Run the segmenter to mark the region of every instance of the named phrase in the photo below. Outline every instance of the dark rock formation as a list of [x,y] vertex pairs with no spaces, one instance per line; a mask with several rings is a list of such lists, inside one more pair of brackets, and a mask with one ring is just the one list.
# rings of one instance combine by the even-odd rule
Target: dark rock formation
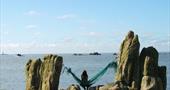
[[95,52],[93,53],[89,53],[89,55],[101,55],[101,53]]
[[161,79],[156,77],[148,76],[143,76],[141,84],[141,90],[163,90],[163,85]]
[[166,66],[159,66],[158,69],[158,75],[162,81],[163,86],[163,90],[166,90],[167,83],[166,70]]
[[140,79],[141,83],[141,90],[166,90],[166,67],[164,66],[159,67],[158,64],[158,59],[159,55],[157,50],[153,47],[149,47],[147,48],[143,48],[143,49],[140,56],[141,67],[140,71],[142,72],[143,71],[140,76],[142,77],[140,77],[141,81]]
[[26,65],[26,90],[58,90],[58,86],[59,82],[60,74],[62,66],[62,61],[63,63],[62,57],[55,55],[47,55],[46,57],[45,55],[43,62],[39,59],[37,60],[29,60]]

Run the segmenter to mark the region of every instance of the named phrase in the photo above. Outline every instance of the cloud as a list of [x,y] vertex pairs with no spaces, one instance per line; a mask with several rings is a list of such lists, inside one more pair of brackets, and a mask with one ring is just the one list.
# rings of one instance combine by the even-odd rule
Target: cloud
[[96,37],[101,35],[101,33],[92,31],[90,32],[88,32],[87,35],[89,36]]
[[95,32],[94,32],[89,32],[90,37],[91,36],[95,36],[99,34]]
[[66,14],[64,15],[55,17],[59,20],[63,20],[72,19],[76,17],[76,15],[74,14]]
[[161,51],[165,52],[163,51],[167,52],[168,51],[169,53],[170,47],[169,49],[170,45],[170,40],[167,38],[161,38],[157,37],[156,39],[156,37],[152,37],[152,38],[143,39],[139,40],[141,41],[141,50],[143,47],[147,47],[152,46],[156,48],[159,52],[163,52]]
[[4,43],[0,45],[0,48],[6,53],[44,53],[48,51],[48,49],[52,49],[50,48],[54,49],[55,46],[56,48],[56,45],[54,44],[40,44],[36,42],[31,42],[29,43]]
[[31,10],[27,12],[26,11],[25,15],[32,16],[36,16],[40,15],[40,13],[34,10]]
[[63,42],[68,43],[72,42],[73,40],[73,38],[69,37],[65,37],[67,38],[64,38]]
[[41,35],[41,32],[37,32],[39,31],[33,33],[34,36],[38,36]]
[[27,25],[26,28],[29,29],[33,29],[37,28],[37,25]]

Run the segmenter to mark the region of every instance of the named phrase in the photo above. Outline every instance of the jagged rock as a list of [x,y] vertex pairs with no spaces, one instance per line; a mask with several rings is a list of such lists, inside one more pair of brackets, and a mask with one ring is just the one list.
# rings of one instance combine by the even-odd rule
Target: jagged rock
[[161,78],[163,86],[163,90],[166,90],[167,83],[166,70],[166,66],[162,66],[158,67],[158,76]]
[[110,83],[108,84],[107,84],[101,87],[99,87],[99,90],[107,90],[113,86],[114,84],[115,83]]
[[117,84],[112,87],[107,90],[120,90],[120,89]]
[[159,77],[145,76],[142,78],[141,89],[142,90],[163,90],[163,87],[161,79]]
[[96,85],[98,86],[89,87],[89,89],[87,90],[100,90],[98,89],[104,85]]
[[118,67],[117,72],[115,77],[117,82],[110,87],[104,88],[104,90],[108,90],[109,88],[113,90],[123,90],[128,88],[128,90],[166,90],[166,79],[167,81],[166,74],[166,67],[164,66],[159,67],[158,64],[158,60],[159,54],[157,50],[153,47],[143,48],[139,57],[139,50],[140,44],[138,38],[137,34],[136,36],[132,31],[130,31],[123,41],[120,48],[120,54],[118,60]]
[[27,64],[26,65],[26,78],[27,76],[26,81],[26,90],[38,90],[39,88],[40,82],[41,80],[39,71],[42,63],[40,59],[36,60],[29,60]]
[[116,76],[116,80],[119,81],[124,81],[130,86],[131,86],[132,82],[135,82],[136,88],[138,84],[139,86],[139,78],[138,80],[139,76],[139,50],[140,44],[138,38],[138,36],[133,34],[135,33],[132,31],[130,31],[123,41],[123,43],[121,45],[120,50],[120,54],[118,60],[118,67]]
[[63,63],[62,57],[55,55],[48,55],[44,57],[44,61],[42,62],[40,59],[36,60],[29,60],[27,64],[26,65],[26,90],[58,90],[59,79],[62,66],[62,61]]
[[80,86],[76,84],[74,84],[70,85],[67,89],[68,90],[80,90]]
[[161,67],[158,66],[158,57],[159,55],[157,50],[153,47],[149,47],[147,48],[143,48],[143,49],[140,55],[140,72],[144,72],[142,73],[140,73],[140,74],[141,90],[166,90],[166,68],[165,66]]
[[158,71],[158,67],[157,69],[158,66],[154,63],[156,63],[152,57],[147,56],[145,57],[144,68],[143,75],[146,76],[155,76],[155,78],[158,74],[157,75]]
[[141,70],[139,71],[144,73],[141,75],[148,75],[153,76],[158,74],[154,74],[157,73],[158,69],[157,66],[158,68],[158,54],[157,50],[153,47],[149,47],[147,48],[143,48],[140,55],[140,62],[141,66],[140,64]]
[[98,89],[100,90],[129,90],[129,86],[124,82],[122,81],[118,81],[114,83],[110,83],[103,86]]
[[[140,54],[139,59],[140,57],[139,64],[139,68],[140,66],[139,73],[140,71],[139,76],[140,81],[139,79],[140,84],[143,76],[144,75],[154,75],[154,72],[157,72],[158,60],[158,53],[156,49],[152,47],[147,47],[149,48],[143,48]],[[148,64],[152,65],[150,66],[146,64]],[[151,61],[148,61],[149,58]],[[153,70],[155,71],[151,71],[151,69]],[[145,61],[146,59],[146,63]]]

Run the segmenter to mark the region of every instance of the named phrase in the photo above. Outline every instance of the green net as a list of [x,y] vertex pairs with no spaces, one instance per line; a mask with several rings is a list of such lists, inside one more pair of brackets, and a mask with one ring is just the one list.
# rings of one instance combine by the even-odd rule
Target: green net
[[78,78],[71,70],[71,68],[69,68],[65,66],[64,65],[64,70],[62,71],[66,70],[68,74],[71,74],[76,81],[76,82],[80,84],[80,86],[85,87],[83,86],[88,86],[89,87],[98,81],[106,72],[109,68],[114,68],[115,72],[116,71],[117,65],[117,63],[113,61],[111,62],[104,68],[95,75],[90,79],[86,82],[80,81],[82,80]]

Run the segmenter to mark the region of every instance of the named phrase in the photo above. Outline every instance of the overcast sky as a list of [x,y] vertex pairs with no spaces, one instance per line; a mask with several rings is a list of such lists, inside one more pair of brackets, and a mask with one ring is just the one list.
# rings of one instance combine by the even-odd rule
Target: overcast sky
[[95,51],[102,52],[118,52],[121,43],[128,31],[132,30],[139,35],[139,39],[142,47],[152,46],[156,47],[159,52],[166,52],[170,51],[170,0],[1,0],[1,17],[0,22],[1,28],[0,32],[1,40],[0,44],[1,52],[3,51],[6,53],[71,53],[78,52],[87,53]]

